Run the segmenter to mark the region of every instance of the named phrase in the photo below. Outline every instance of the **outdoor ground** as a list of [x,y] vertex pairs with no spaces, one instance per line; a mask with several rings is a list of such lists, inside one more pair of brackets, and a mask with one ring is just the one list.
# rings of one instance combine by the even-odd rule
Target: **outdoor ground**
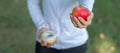
[[[0,53],[34,53],[35,41],[35,33],[36,29],[32,21],[28,12],[26,4],[26,0],[0,0]],[[95,15],[92,25],[87,28],[88,29],[89,35],[88,53],[120,53],[120,22],[119,24],[120,20],[120,3],[119,5],[120,0],[96,0],[93,11]]]

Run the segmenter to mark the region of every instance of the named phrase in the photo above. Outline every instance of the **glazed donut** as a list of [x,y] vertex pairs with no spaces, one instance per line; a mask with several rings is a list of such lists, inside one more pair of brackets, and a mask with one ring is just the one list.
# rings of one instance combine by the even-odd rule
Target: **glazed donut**
[[51,31],[46,31],[44,32],[43,32],[41,36],[42,40],[50,44],[54,43],[56,40],[56,36],[57,38],[56,34]]

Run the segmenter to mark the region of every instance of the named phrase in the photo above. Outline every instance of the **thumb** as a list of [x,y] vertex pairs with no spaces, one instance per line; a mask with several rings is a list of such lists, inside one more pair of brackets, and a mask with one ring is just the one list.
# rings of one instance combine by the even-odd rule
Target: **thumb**
[[90,21],[91,17],[92,16],[88,16],[87,19],[87,21]]

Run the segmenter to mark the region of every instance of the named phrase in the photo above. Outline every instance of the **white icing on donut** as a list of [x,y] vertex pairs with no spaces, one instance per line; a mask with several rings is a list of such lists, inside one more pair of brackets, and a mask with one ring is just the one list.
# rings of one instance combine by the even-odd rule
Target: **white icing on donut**
[[42,33],[41,37],[44,41],[49,42],[53,41],[56,37],[56,34],[51,31],[46,31]]

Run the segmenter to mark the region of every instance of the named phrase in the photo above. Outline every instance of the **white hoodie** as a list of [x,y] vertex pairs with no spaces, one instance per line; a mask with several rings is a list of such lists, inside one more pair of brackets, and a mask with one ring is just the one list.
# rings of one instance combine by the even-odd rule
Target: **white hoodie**
[[[91,12],[94,4],[94,0],[27,0],[29,12],[30,12],[32,19],[37,28],[37,34],[38,34],[39,29],[43,27],[47,27],[51,29],[51,30],[57,34],[57,42],[52,46],[51,46],[52,48],[61,49],[65,49],[78,46],[83,45],[88,39],[88,34],[85,28],[81,29],[77,28],[76,29],[70,19],[70,13],[71,13],[73,8],[76,6],[81,5],[88,8]],[[36,34],[36,39],[39,43],[40,42],[37,35]]]

